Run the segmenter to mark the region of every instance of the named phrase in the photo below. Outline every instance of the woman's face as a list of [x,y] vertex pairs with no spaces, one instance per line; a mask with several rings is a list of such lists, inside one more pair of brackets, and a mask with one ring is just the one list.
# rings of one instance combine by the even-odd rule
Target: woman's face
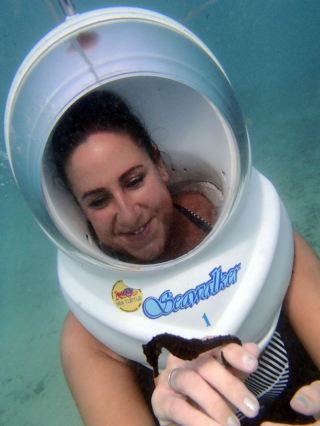
[[132,140],[129,135],[109,132],[99,132],[89,136],[86,141],[77,147],[73,152],[66,165],[66,173],[73,192],[87,218],[91,223],[100,242],[106,246],[119,252],[127,254],[142,262],[148,262],[156,259],[163,253],[168,236],[172,218],[173,210],[171,197],[167,188],[168,174],[161,159],[156,165],[144,150],[136,145]]

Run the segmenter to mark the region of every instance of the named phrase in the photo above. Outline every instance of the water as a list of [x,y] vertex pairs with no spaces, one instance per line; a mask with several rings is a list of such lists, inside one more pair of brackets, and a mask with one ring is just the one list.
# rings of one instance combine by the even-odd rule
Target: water
[[[219,59],[230,78],[242,106],[250,132],[254,165],[273,181],[284,201],[295,228],[320,252],[320,199],[319,195],[320,165],[320,2],[316,0],[271,0],[267,2],[260,0],[154,0],[118,2],[74,0],[78,13],[100,7],[123,5],[148,7],[163,13],[185,24],[206,42]],[[81,422],[64,381],[59,362],[59,333],[67,310],[58,288],[55,267],[55,250],[36,225],[10,175],[2,137],[0,157],[1,282],[0,365],[0,426],[8,426],[79,426]],[[53,2],[33,0],[27,3],[22,0],[4,0],[1,4],[0,24],[1,82],[1,117],[4,110],[4,103],[11,81],[20,62],[36,41],[55,25],[62,15]]]

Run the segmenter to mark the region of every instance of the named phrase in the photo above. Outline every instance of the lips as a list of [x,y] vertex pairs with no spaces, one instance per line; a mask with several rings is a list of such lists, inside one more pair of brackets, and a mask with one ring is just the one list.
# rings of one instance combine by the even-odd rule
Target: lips
[[149,239],[152,235],[152,224],[153,220],[152,218],[149,220],[143,225],[133,231],[120,233],[121,237],[125,238],[128,242],[135,244],[145,244]]
[[163,229],[162,222],[160,225],[157,215],[155,215],[142,225],[129,230],[131,232],[120,232],[114,233],[113,244],[113,248],[116,248],[120,252],[124,253],[133,257],[137,262],[149,262],[157,259],[164,249],[165,243],[165,230]]

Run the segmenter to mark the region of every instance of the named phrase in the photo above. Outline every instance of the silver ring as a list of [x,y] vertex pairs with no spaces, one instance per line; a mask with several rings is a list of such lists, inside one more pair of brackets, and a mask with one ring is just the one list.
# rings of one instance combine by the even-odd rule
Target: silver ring
[[170,371],[168,375],[167,381],[168,385],[170,388],[174,389],[174,387],[172,383],[172,376],[178,369],[179,368],[175,368],[171,370]]

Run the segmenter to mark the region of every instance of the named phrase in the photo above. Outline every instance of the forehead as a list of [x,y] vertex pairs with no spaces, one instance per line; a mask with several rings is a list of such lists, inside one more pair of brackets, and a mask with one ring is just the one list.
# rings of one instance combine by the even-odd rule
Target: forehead
[[99,132],[91,135],[80,145],[74,150],[67,163],[66,170],[68,178],[73,188],[76,188],[96,184],[103,183],[103,181],[117,179],[124,173],[131,168],[140,165],[146,165],[150,164],[151,160],[145,150],[137,145],[130,136],[124,133],[119,133]]
[[136,143],[132,137],[128,133],[122,132],[97,132],[93,133],[86,137],[85,141],[74,150],[76,151],[82,148],[88,152],[98,152],[108,154],[109,152],[110,156],[113,152],[121,151],[125,153],[125,152],[130,151],[136,155],[142,154],[146,154],[144,149]]

